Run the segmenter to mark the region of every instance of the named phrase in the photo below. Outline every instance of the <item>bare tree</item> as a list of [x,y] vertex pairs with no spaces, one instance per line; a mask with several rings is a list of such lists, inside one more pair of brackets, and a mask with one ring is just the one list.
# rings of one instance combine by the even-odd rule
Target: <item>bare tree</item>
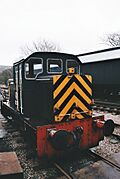
[[13,69],[11,68],[7,69],[6,69],[0,73],[0,84],[7,84],[8,79],[13,78]]
[[54,43],[52,42],[50,42],[46,40],[41,40],[39,41],[33,42],[31,46],[30,45],[26,45],[26,46],[21,48],[21,52],[22,50],[23,55],[27,55],[27,56],[34,52],[40,51],[44,52],[42,51],[53,52],[54,51],[59,52],[60,51],[60,47]]
[[110,34],[106,35],[107,36],[103,39],[103,43],[110,46],[115,47],[120,47],[120,33],[114,33]]

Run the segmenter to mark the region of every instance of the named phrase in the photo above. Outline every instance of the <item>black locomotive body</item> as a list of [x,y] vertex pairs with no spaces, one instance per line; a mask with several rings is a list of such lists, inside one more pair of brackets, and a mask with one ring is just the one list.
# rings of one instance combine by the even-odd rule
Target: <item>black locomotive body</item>
[[[32,122],[31,120],[34,120],[32,124],[36,126],[39,125],[48,124],[52,122],[53,118],[53,75],[59,75],[63,74],[66,75],[68,74],[67,70],[72,66],[76,68],[77,73],[79,73],[80,68],[79,66],[80,62],[79,61],[75,56],[62,54],[54,53],[45,52],[47,53],[38,52],[33,54],[24,60],[19,61],[19,62],[14,64],[13,68],[14,76],[14,88],[13,98],[15,99],[11,105],[12,107],[13,105],[15,110],[22,114]],[[66,64],[66,60],[67,58],[67,62]],[[68,67],[65,66],[68,65]]]

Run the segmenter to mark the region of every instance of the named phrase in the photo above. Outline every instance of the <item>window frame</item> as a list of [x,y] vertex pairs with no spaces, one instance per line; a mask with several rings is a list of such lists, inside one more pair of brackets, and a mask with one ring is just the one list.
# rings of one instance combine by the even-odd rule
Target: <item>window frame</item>
[[67,72],[68,68],[68,64],[67,66],[68,61],[76,61],[74,62],[78,63],[79,67],[79,70],[77,74],[80,74],[80,65],[79,64],[76,60],[72,59],[67,59],[66,62],[66,72],[68,75],[68,70]]
[[[62,74],[63,72],[63,61],[60,57],[59,59],[57,58],[48,58],[47,61],[47,73],[50,74]],[[58,60],[61,61],[61,72],[50,72],[48,71],[49,65],[48,67],[49,63],[48,64],[49,60],[54,60],[52,61],[56,60],[54,61]]]
[[[35,57],[30,57],[24,64],[24,76],[26,80],[35,80],[38,75],[43,73],[43,58]],[[28,64],[26,62],[31,60],[32,59],[39,59],[40,60],[41,59],[42,64],[41,62],[42,66],[42,71],[36,74],[36,75],[33,79],[32,77],[28,78],[26,76],[26,71],[25,67],[26,69],[25,65]],[[34,64],[34,63],[33,62],[33,64]]]

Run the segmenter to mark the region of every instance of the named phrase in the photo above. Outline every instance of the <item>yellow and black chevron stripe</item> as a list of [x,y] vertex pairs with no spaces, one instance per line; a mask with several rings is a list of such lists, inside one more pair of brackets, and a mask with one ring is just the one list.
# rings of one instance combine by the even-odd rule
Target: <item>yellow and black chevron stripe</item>
[[90,117],[92,113],[91,110],[92,92],[92,79],[90,75],[86,75],[84,76],[76,74],[75,74],[71,76],[67,75],[59,75],[53,76],[53,98],[55,119],[53,119],[57,122],[59,122],[74,119],[79,119],[86,118]]

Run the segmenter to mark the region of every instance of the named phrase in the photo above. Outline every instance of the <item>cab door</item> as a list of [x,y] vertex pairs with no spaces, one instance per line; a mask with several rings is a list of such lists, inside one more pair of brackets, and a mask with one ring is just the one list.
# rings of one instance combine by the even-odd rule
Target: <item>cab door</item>
[[18,70],[18,66],[19,65],[15,66],[15,102],[16,110],[20,111],[19,110],[19,75]]

